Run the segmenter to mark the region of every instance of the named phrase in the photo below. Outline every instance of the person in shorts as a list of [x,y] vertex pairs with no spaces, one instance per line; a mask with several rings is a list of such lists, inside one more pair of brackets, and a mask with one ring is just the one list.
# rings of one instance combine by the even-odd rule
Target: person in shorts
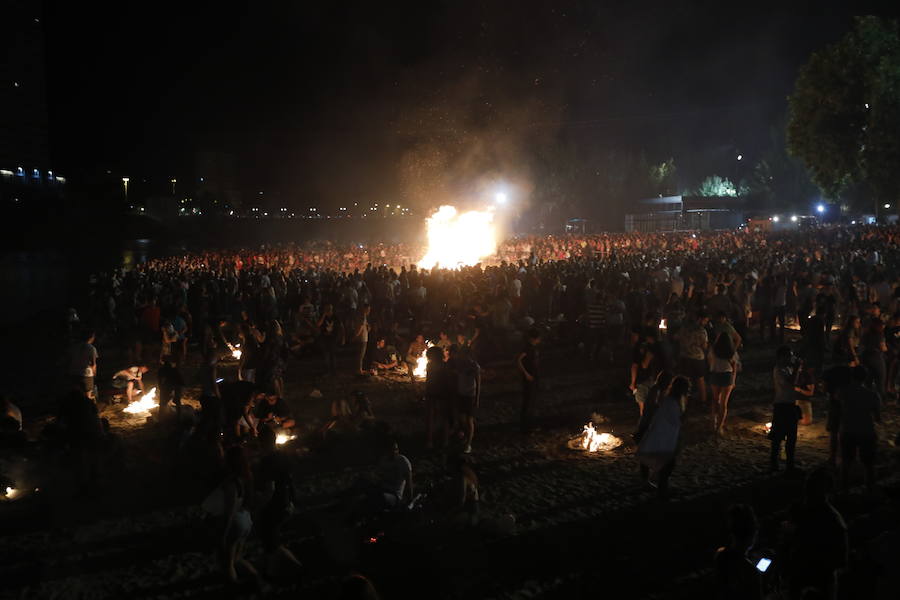
[[707,352],[709,342],[706,327],[709,318],[701,312],[696,314],[693,320],[682,328],[679,333],[679,357],[678,374],[688,377],[691,381],[693,390],[697,390],[701,404],[705,404],[706,398]]

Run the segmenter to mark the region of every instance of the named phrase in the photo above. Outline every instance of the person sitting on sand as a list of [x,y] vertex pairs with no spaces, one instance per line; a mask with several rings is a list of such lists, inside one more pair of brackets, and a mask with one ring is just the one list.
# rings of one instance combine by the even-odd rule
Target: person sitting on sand
[[254,410],[254,414],[257,424],[258,429],[260,425],[264,425],[273,430],[278,428],[285,429],[293,429],[297,423],[292,417],[290,409],[284,399],[273,393],[266,393],[264,398],[257,404]]
[[139,366],[133,366],[117,372],[113,379],[113,387],[118,390],[124,390],[126,403],[130,404],[136,400],[143,393],[142,376],[148,372],[149,368],[144,365]]
[[393,346],[388,346],[384,337],[380,335],[376,342],[372,358],[372,365],[380,374],[391,370],[399,366],[398,354],[396,350]]
[[756,542],[757,532],[757,520],[752,508],[741,503],[728,508],[728,522],[730,537],[728,544],[717,550],[714,562],[716,581],[716,598],[723,600],[759,600],[763,596],[759,573],[748,555]]

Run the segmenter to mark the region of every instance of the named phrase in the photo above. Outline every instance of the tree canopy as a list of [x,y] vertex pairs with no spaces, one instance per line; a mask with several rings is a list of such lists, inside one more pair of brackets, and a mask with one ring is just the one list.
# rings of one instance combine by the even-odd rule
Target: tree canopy
[[869,16],[857,18],[855,28],[837,43],[815,53],[801,70],[789,101],[790,116],[787,131],[788,150],[808,167],[813,180],[828,196],[835,198],[851,187],[863,188],[869,198],[868,207],[897,200],[900,195],[900,98],[900,38],[897,22]]

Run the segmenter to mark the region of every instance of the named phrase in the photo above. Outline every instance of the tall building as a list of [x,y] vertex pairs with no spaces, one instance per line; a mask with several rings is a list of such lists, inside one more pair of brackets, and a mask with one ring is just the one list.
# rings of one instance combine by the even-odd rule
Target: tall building
[[0,198],[8,199],[14,196],[27,198],[56,191],[61,184],[53,170],[50,160],[43,29],[41,0],[8,0],[4,5],[0,22]]

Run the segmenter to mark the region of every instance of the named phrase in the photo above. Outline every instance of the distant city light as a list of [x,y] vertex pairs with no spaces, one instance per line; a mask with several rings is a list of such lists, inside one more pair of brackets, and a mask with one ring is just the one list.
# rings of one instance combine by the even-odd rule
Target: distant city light
[[798,219],[797,215],[792,215],[790,218],[791,222],[797,222],[798,220]]
[[820,214],[825,212],[825,206],[822,204],[818,204],[816,208],[817,212],[820,213]]
[[780,219],[778,215],[772,217],[772,221],[778,223]]

